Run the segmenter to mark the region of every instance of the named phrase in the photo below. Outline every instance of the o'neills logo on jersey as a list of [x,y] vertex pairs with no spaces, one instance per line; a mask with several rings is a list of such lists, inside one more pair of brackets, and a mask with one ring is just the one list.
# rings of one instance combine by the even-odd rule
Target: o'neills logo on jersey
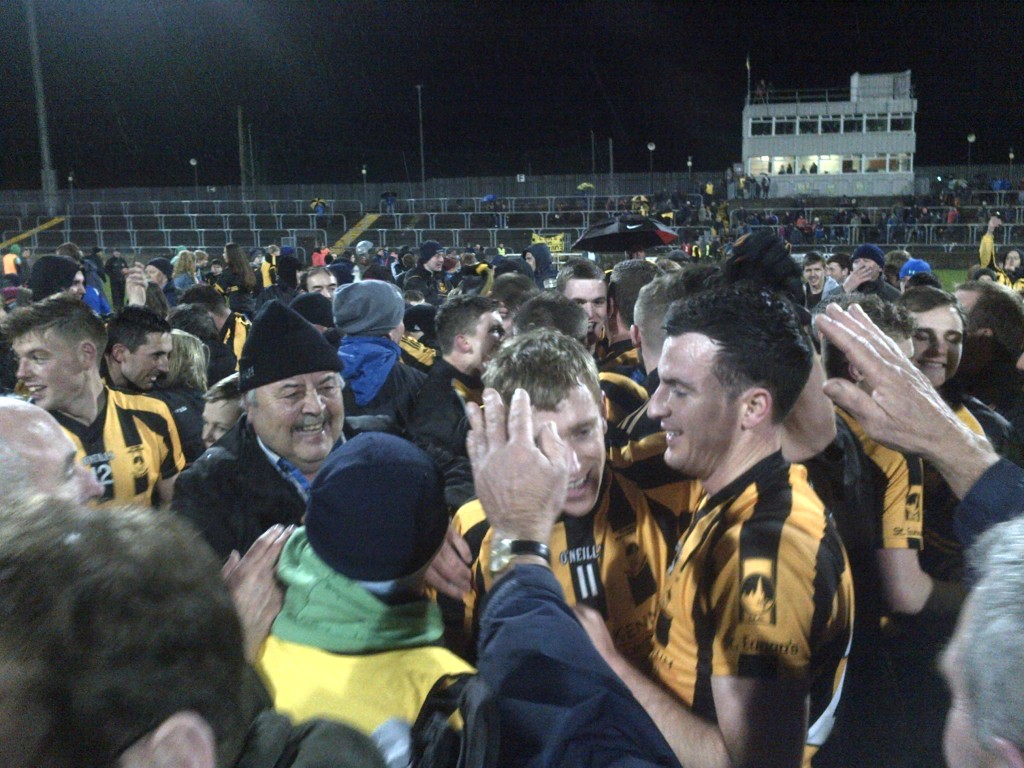
[[602,553],[603,545],[594,544],[586,546],[577,547],[565,550],[560,554],[560,562],[564,565],[573,565],[600,559]]
[[740,611],[741,621],[749,623],[776,624],[776,589],[774,579],[773,560],[766,558],[745,558],[741,564]]

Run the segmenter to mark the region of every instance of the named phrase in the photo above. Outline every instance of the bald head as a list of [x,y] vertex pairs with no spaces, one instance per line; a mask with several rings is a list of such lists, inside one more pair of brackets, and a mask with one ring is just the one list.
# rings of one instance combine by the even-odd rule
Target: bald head
[[13,496],[44,494],[81,502],[100,497],[104,491],[91,471],[77,460],[75,447],[54,418],[40,407],[12,398],[0,398],[0,487],[13,490]]

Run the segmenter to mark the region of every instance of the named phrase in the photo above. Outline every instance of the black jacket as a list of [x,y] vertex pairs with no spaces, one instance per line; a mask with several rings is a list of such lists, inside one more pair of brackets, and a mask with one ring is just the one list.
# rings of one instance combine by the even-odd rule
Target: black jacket
[[425,373],[401,362],[396,361],[376,396],[365,406],[358,405],[351,387],[347,386],[344,391],[344,400],[346,432],[350,431],[354,433],[373,431],[380,431],[401,436],[406,436],[413,406],[427,378]]
[[205,449],[202,438],[203,424],[202,416],[205,405],[202,392],[181,387],[169,389],[155,389],[144,393],[161,400],[168,406],[178,432],[187,466],[191,465],[201,456]]
[[172,509],[193,523],[220,557],[226,558],[233,549],[244,554],[260,535],[273,525],[299,525],[305,511],[305,502],[297,490],[271,463],[259,445],[255,434],[243,414],[239,422],[189,468],[182,472],[176,481]]
[[432,305],[439,306],[445,299],[449,290],[449,284],[443,271],[432,272],[419,265],[404,274],[402,278],[402,287],[404,291],[415,290],[423,294],[426,301]]
[[479,402],[482,391],[480,378],[463,374],[442,358],[437,357],[417,397],[411,414],[408,430],[409,438],[429,454],[445,475],[445,500],[451,508],[456,509],[475,496],[472,474],[466,449],[466,439],[468,432],[468,421],[465,411],[465,400],[456,390],[456,386],[469,393],[470,399]]
[[341,723],[318,719],[312,720],[293,726],[287,717],[269,709],[259,715],[250,727],[242,753],[234,768],[384,768],[386,763],[371,740],[366,736],[352,728]]

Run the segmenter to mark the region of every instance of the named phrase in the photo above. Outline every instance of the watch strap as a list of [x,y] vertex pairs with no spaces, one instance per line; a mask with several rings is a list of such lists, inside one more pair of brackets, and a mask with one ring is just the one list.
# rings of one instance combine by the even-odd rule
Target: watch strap
[[509,548],[510,554],[514,556],[523,555],[532,555],[540,557],[550,564],[551,560],[551,555],[550,548],[545,544],[541,542],[532,540],[514,540],[510,542]]

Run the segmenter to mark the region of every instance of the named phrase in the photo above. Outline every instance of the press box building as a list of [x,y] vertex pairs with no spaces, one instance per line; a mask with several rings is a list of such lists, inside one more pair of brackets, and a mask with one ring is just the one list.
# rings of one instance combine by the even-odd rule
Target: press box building
[[851,76],[849,89],[777,91],[760,87],[749,95],[743,114],[743,162],[746,173],[755,178],[767,173],[771,180],[771,197],[829,196],[882,196],[912,194],[914,188],[915,118],[917,106],[909,72],[867,75],[856,73]]

